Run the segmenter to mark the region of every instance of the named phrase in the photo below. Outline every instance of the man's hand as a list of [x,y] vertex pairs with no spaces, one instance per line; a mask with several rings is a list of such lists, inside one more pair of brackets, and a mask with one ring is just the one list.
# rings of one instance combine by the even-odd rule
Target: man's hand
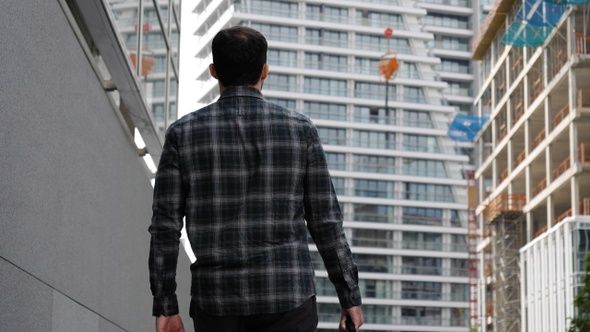
[[168,316],[161,316],[156,317],[156,332],[185,332],[182,320],[180,315]]
[[341,309],[341,319],[339,327],[339,332],[346,332],[346,319],[350,319],[354,325],[356,331],[358,331],[360,327],[364,324],[364,318],[362,313],[361,306],[354,306],[347,309]]

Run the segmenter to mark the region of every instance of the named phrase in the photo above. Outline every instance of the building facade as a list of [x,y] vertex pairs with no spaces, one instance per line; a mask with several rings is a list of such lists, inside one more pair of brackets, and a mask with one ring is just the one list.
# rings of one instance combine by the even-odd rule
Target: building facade
[[[198,44],[196,76],[200,82],[197,99],[203,104],[214,102],[218,95],[217,81],[210,77],[208,66],[211,62],[210,42],[219,29],[235,25],[249,26],[263,32],[269,43],[268,61],[270,73],[263,90],[266,99],[308,115],[318,128],[329,162],[332,177],[344,214],[344,225],[360,274],[360,285],[364,299],[365,331],[468,331],[468,310],[466,182],[464,175],[469,158],[462,153],[470,146],[453,142],[447,136],[448,124],[456,112],[469,113],[472,103],[473,82],[476,78],[470,63],[470,41],[473,35],[473,15],[480,10],[467,0],[437,0],[422,2],[400,0],[378,1],[321,1],[215,0],[198,2],[196,7]],[[315,247],[310,244],[316,268],[318,295],[319,331],[335,330],[340,316],[338,300]],[[379,73],[379,61],[395,57],[401,65],[395,76],[386,83]],[[387,39],[383,32],[389,26],[394,35]]]
[[477,248],[480,260],[479,299],[480,331],[566,331],[571,318],[576,315],[573,300],[578,288],[585,254],[589,250],[590,220],[589,154],[590,70],[590,8],[587,1],[563,1],[558,4],[544,1],[499,0],[495,2],[473,44],[474,59],[481,61],[483,83],[475,103],[478,114],[491,117],[475,140],[479,153],[476,176],[479,190],[478,222],[482,241]]
[[[0,171],[0,211],[0,308],[0,331],[67,331],[103,332],[153,331],[152,300],[148,282],[149,226],[153,193],[143,156],[146,150],[157,163],[162,146],[137,80],[127,62],[128,57],[111,19],[112,14],[102,0],[4,1],[0,15],[4,26],[0,32],[0,42],[3,46],[0,74],[4,81],[0,88],[0,131],[2,137]],[[178,289],[190,288],[190,273],[178,273]],[[135,128],[142,135],[146,147],[140,152],[134,141]],[[190,302],[189,293],[179,293],[179,302]],[[179,265],[188,266],[187,257],[180,257]],[[188,306],[183,306],[182,315],[188,317]]]

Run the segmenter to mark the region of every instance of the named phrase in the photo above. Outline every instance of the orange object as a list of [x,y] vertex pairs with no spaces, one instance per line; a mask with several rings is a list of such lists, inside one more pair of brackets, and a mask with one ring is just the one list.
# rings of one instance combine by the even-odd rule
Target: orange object
[[388,60],[381,60],[378,65],[380,72],[381,75],[385,77],[386,80],[389,80],[394,73],[399,69],[399,63],[396,58],[397,57],[393,57]]
[[[152,72],[153,68],[156,63],[156,59],[154,57],[148,56],[142,56],[141,59],[141,76],[145,76]],[[137,57],[135,53],[131,53],[130,58],[134,67],[135,69],[137,65],[136,61]]]

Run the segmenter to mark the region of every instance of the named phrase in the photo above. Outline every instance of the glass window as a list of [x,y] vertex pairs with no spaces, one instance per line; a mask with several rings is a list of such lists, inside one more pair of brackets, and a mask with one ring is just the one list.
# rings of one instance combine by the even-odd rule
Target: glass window
[[364,50],[375,51],[380,50],[384,51],[387,50],[388,46],[393,50],[401,54],[412,54],[412,51],[410,47],[409,40],[406,38],[393,37],[391,38],[386,38],[382,35],[373,35],[357,33],[355,43],[358,48]]
[[467,252],[468,247],[467,243],[467,239],[465,235],[457,234],[451,234],[451,251],[458,252]]
[[420,79],[420,76],[417,67],[415,63],[411,63],[405,62],[404,63],[400,65],[400,68],[398,74],[399,77],[404,78],[416,79]]
[[354,196],[368,197],[389,198],[393,198],[394,186],[395,182],[374,180],[354,179]]
[[376,173],[381,173],[392,174],[396,173],[395,164],[395,158],[391,157],[368,155],[359,155],[355,154],[353,157],[353,171],[361,172]]
[[427,250],[442,251],[442,233],[418,232],[402,232],[402,239],[403,249],[416,250]]
[[269,49],[267,55],[267,61],[269,65],[283,66],[290,67],[297,67],[297,54],[295,51],[275,49]]
[[346,155],[342,153],[327,152],[325,153],[329,168],[335,170],[345,170],[346,168]]
[[451,275],[454,276],[462,276],[467,277],[468,275],[468,260],[464,259],[451,259]]
[[367,10],[357,9],[356,12],[356,23],[360,25],[383,28],[382,27],[390,26],[393,29],[403,29],[404,27],[402,16],[398,14],[392,13],[380,12]]
[[442,210],[440,209],[429,208],[411,207],[403,207],[403,213],[402,222],[405,224],[423,225],[436,226],[442,226]]
[[471,96],[471,84],[468,82],[451,82],[447,81],[448,86],[444,91],[443,89],[443,94],[452,95],[464,96],[468,97]]
[[394,298],[394,281],[388,280],[382,280],[360,279],[359,282],[359,287],[362,295],[366,297],[375,298],[383,298],[390,299]]
[[339,195],[345,195],[345,179],[343,178],[333,177],[331,178],[336,194]]
[[403,134],[403,149],[406,151],[410,151],[425,152],[436,153],[440,152],[438,145],[438,141],[436,137],[432,136],[415,135],[409,134]]
[[433,184],[425,183],[416,183],[406,182],[405,185],[405,199],[411,200],[424,201],[449,202],[455,202],[454,198],[452,194],[451,187],[448,185]]
[[370,58],[363,58],[355,57],[355,73],[357,73],[369,75],[380,75],[378,64],[379,64],[380,59]]
[[397,146],[395,139],[395,133],[389,132],[368,131],[360,130],[354,130],[352,136],[352,145],[356,147],[362,147],[382,149],[395,149]]
[[297,90],[296,79],[296,75],[276,74],[270,73],[264,83],[267,90],[285,91],[296,92]]
[[317,130],[322,144],[333,145],[346,145],[346,130],[341,128],[317,127]]
[[337,47],[348,47],[348,34],[347,32],[331,30],[321,29],[306,28],[306,43],[308,44],[328,46]]
[[247,5],[240,3],[240,1],[235,1],[235,5],[237,6],[236,11],[243,12],[248,12],[265,15],[284,17],[290,17],[294,18],[298,16],[298,7],[296,2],[291,2],[271,0],[249,0]]
[[469,20],[469,16],[460,16],[445,14],[432,13],[428,13],[428,15],[423,18],[425,24],[437,26],[442,27],[454,28],[459,29],[469,29],[470,27]]
[[353,213],[352,220],[355,221],[378,222],[381,223],[393,223],[394,207],[385,205],[365,204],[353,204]]
[[338,104],[317,102],[310,102],[306,101],[304,104],[304,113],[311,118],[323,119],[345,121],[347,117],[346,116],[346,105],[342,104]]
[[438,326],[442,326],[442,308],[432,307],[401,307],[402,320],[402,324],[407,325],[417,325]]
[[384,108],[373,106],[356,106],[354,110],[354,121],[356,122],[385,124],[394,125],[397,123],[396,118],[396,110],[389,108]]
[[305,52],[305,68],[312,69],[325,70],[345,72],[348,71],[347,58],[346,56],[335,55],[322,53]]
[[403,90],[404,101],[406,102],[415,103],[425,103],[426,101],[424,95],[423,88],[421,87],[415,87],[405,86]]
[[431,128],[433,127],[429,112],[408,110],[404,110],[403,115],[403,122],[405,126],[417,127],[424,128]]
[[314,4],[306,4],[306,19],[311,20],[318,21],[327,22],[348,23],[348,9],[346,8],[329,6],[321,4],[316,5]]
[[451,226],[456,227],[466,227],[467,225],[466,221],[463,221],[462,218],[461,218],[458,210],[450,210],[451,217],[450,218]]
[[296,101],[294,100],[289,99],[271,98],[265,98],[270,102],[271,102],[288,109],[293,110],[296,108]]
[[304,92],[306,93],[327,95],[336,96],[346,96],[347,92],[346,87],[346,80],[330,79],[325,78],[305,77],[304,80]]
[[298,28],[296,27],[280,25],[268,24],[253,22],[251,25],[251,27],[259,31],[269,40],[288,42],[297,42],[298,36]]
[[394,232],[385,230],[375,229],[363,229],[354,228],[352,231],[352,235],[350,238],[351,243],[353,246],[357,246],[385,248],[392,248],[398,243],[393,241],[394,236]]
[[164,105],[162,104],[153,104],[152,107],[152,111],[154,116],[154,120],[158,122],[163,122],[164,120]]
[[445,59],[441,59],[441,64],[437,66],[437,70],[445,72],[450,72],[467,74],[471,73],[470,62],[466,60]]
[[428,275],[442,275],[442,258],[430,257],[425,257],[403,256],[402,259],[402,273],[405,274]]
[[403,174],[408,175],[419,176],[438,177],[442,177],[446,178],[447,176],[444,165],[444,162],[437,160],[419,159],[415,159],[405,158],[403,161]]
[[393,257],[391,256],[370,254],[357,254],[353,253],[353,260],[357,265],[359,272],[367,272],[388,273],[392,272],[392,261]]
[[408,281],[402,281],[402,299],[430,300],[436,301],[441,300],[442,296],[442,283],[438,282],[430,282]]
[[[376,99],[381,100],[385,100],[386,85],[382,83],[362,82],[355,82],[355,87],[354,96],[358,98]],[[387,86],[388,96],[389,101],[396,100],[396,86],[391,84]]]

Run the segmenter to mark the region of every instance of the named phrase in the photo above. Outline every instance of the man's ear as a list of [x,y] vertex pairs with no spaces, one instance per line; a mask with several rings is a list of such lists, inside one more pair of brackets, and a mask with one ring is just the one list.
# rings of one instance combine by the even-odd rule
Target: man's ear
[[209,66],[209,69],[211,76],[215,78],[216,79],[218,79],[218,77],[216,73],[214,64],[212,62]]
[[261,74],[260,80],[263,81],[267,78],[269,70],[269,66],[268,64],[264,64]]

